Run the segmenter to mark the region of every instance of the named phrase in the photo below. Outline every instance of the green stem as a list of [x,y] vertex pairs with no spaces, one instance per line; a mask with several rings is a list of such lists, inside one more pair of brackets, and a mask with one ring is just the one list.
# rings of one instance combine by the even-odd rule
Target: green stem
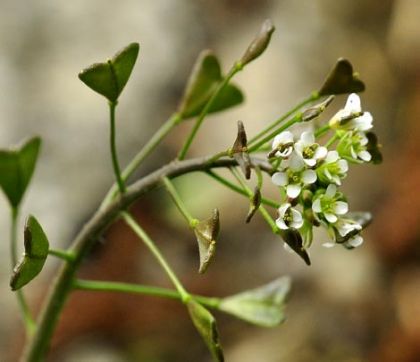
[[[97,291],[116,292],[137,294],[160,297],[182,301],[182,295],[176,291],[165,288],[143,285],[126,283],[105,281],[81,280],[75,280],[73,285],[74,289],[82,290]],[[197,295],[191,295],[192,298],[201,304],[209,307],[217,309],[220,303],[220,298],[208,297]]]
[[[207,174],[215,180],[217,181],[228,188],[242,195],[250,197],[249,196],[249,194],[241,188],[231,182],[225,178],[221,176],[210,170],[206,171],[206,175]],[[273,200],[264,197],[263,196],[261,201],[262,203],[274,208],[278,208],[280,205],[276,202]]]
[[[30,310],[25,298],[22,290],[18,290],[15,292],[17,297],[18,303],[24,324],[27,335],[30,336],[34,334],[36,328],[36,324],[32,317]],[[12,271],[18,262],[17,249],[17,234],[19,215],[19,207],[12,207],[11,214],[11,231],[10,242]]]
[[126,190],[124,182],[122,179],[121,174],[120,168],[117,155],[116,144],[115,118],[115,110],[118,102],[109,102],[110,112],[110,140],[111,154],[114,172],[120,193],[123,194]]
[[180,152],[179,151],[178,158],[179,160],[183,160],[185,157],[197,133],[205,118],[209,112],[216,99],[220,93],[226,86],[236,73],[242,70],[242,66],[236,62],[225,78],[220,83],[205,106],[201,112],[194,125]]
[[[134,157],[123,171],[122,176],[123,181],[126,182],[130,176],[134,173],[139,166],[146,158],[160,143],[167,134],[178,124],[182,121],[182,117],[178,113],[174,113],[167,121],[162,124],[162,125],[156,132]],[[100,209],[104,209],[112,200],[116,195],[118,191],[118,185],[114,184],[108,192],[103,201],[101,205]]]
[[326,148],[328,148],[336,142],[339,138],[339,137],[336,132],[325,145]]
[[255,152],[256,151],[267,142],[271,140],[274,137],[281,132],[287,129],[296,123],[300,122],[302,118],[302,114],[297,114],[297,115],[272,132],[268,135],[259,141],[257,142],[252,146],[248,148],[249,153]]
[[320,98],[319,94],[317,92],[313,92],[310,96],[302,101],[289,111],[276,120],[266,128],[250,139],[248,143],[250,145],[255,142],[262,137],[275,128],[282,122],[284,121],[299,110],[301,108],[310,103],[315,101]]
[[328,132],[330,129],[330,128],[329,124],[324,124],[326,125],[322,126],[316,130],[314,135],[315,135],[316,139],[317,138]]
[[185,203],[183,201],[176,190],[173,184],[168,177],[163,177],[162,180],[167,190],[175,204],[181,213],[187,221],[189,223],[190,227],[193,227],[197,220],[192,216],[186,207]]
[[278,234],[280,230],[277,226],[275,222],[270,215],[266,209],[261,205],[259,208],[259,210],[261,214],[265,220],[269,225],[272,230],[273,233]]
[[185,289],[172,269],[153,241],[148,235],[132,217],[129,213],[125,212],[121,212],[121,216],[127,224],[136,234],[142,240],[149,250],[154,256],[158,262],[164,270],[170,279],[181,296],[183,303],[185,303],[190,299],[190,295]]
[[75,259],[75,255],[74,253],[63,250],[57,249],[49,249],[48,252],[49,255],[59,258],[68,262],[73,262]]

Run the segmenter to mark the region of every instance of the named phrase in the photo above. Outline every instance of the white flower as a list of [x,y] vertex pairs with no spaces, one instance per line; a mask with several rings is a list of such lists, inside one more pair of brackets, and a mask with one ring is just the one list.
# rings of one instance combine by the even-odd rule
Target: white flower
[[368,112],[362,112],[360,98],[357,94],[353,93],[349,95],[349,96],[345,105],[344,109],[339,110],[331,119],[329,122],[330,126],[333,128],[349,129],[359,131],[366,131],[372,128],[373,116]]
[[272,175],[272,181],[275,185],[279,186],[286,187],[286,193],[289,198],[295,198],[301,193],[302,186],[314,183],[317,178],[316,172],[313,170],[309,170],[305,169],[305,165],[303,161],[296,153],[292,153],[291,157],[287,160],[283,161],[281,166],[283,170],[282,172],[277,172]]
[[307,165],[310,167],[314,167],[318,160],[323,159],[327,154],[327,148],[319,145],[320,144],[315,143],[315,138],[313,132],[303,132],[300,138],[300,140],[295,143],[295,150]]
[[279,212],[279,217],[276,221],[276,225],[282,230],[286,230],[290,228],[298,229],[302,227],[303,223],[303,219],[301,213],[297,210],[291,207],[291,203],[282,204],[278,210]]
[[335,184],[329,184],[325,192],[314,198],[312,206],[312,211],[319,216],[323,216],[329,223],[334,223],[338,221],[338,216],[346,214],[348,211],[348,205],[345,201],[340,201],[341,195],[337,192],[337,188]]
[[344,245],[351,248],[355,248],[359,246],[363,243],[363,239],[361,235],[359,234],[357,234],[353,236],[344,243]]
[[347,132],[341,139],[337,147],[340,156],[348,158],[350,161],[361,162],[369,162],[372,158],[371,154],[367,151],[368,139],[364,132]]
[[330,183],[334,183],[337,185],[341,185],[341,179],[345,177],[348,170],[348,164],[346,160],[340,159],[339,155],[337,151],[329,151],[325,159],[325,161],[317,170],[317,174],[319,179],[323,182],[328,184]]
[[360,231],[363,227],[355,221],[351,219],[345,218],[339,218],[333,225],[333,226],[337,231],[340,237],[344,238],[345,237],[349,234],[355,231]]
[[273,151],[277,149],[277,152],[275,152],[275,156],[283,158],[286,158],[290,156],[293,150],[293,146],[294,142],[293,134],[289,131],[285,131],[275,136],[272,146]]

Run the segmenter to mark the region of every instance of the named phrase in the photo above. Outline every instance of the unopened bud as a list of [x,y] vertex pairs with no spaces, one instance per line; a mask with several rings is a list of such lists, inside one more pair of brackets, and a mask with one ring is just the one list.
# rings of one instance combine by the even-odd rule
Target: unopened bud
[[258,34],[251,43],[240,60],[240,65],[244,66],[258,57],[264,52],[268,45],[270,41],[273,32],[274,32],[275,28],[268,18],[263,24]]

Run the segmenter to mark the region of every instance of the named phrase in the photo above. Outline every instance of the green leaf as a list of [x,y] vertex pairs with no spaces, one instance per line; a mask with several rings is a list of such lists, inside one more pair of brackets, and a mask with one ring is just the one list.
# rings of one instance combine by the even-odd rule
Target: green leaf
[[14,269],[10,284],[12,290],[18,290],[31,281],[40,273],[48,256],[49,246],[48,240],[41,226],[34,216],[29,216],[26,222],[24,234],[24,242],[25,252],[23,257]]
[[[178,109],[179,114],[185,119],[191,118],[199,115],[223,78],[219,62],[215,55],[210,50],[205,50],[200,53],[191,73],[183,96]],[[241,91],[235,85],[228,84],[214,101],[209,113],[221,111],[241,103],[244,97]]]
[[104,63],[96,63],[83,70],[79,74],[79,79],[96,92],[104,96],[111,102],[116,102],[127,82],[130,76],[138,56],[139,50],[139,43],[132,43],[113,56],[113,58]]
[[188,310],[193,323],[201,336],[209,349],[212,355],[214,360],[218,362],[223,362],[224,358],[223,351],[219,339],[219,335],[215,319],[209,311],[200,304],[193,300],[189,300],[187,304]]
[[281,277],[263,286],[224,298],[219,305],[218,309],[235,316],[238,318],[259,326],[266,327],[273,327],[278,325],[285,320],[284,310],[285,306],[285,301],[290,291],[290,286],[291,282],[289,277]]
[[365,90],[365,86],[363,82],[359,79],[357,73],[353,72],[353,68],[351,64],[348,60],[343,58],[338,58],[337,62],[333,68],[327,76],[321,88],[318,92],[320,96],[329,95],[343,94],[348,93],[357,93],[361,92]]
[[22,199],[33,174],[38,156],[41,143],[41,139],[38,137],[34,137],[25,142],[23,145],[15,149],[7,150],[0,150],[0,186],[7,197],[12,207],[17,207],[20,203]]
[[198,222],[194,228],[194,232],[196,236],[199,249],[200,265],[199,269],[199,273],[204,273],[207,269],[215,254],[216,248],[216,240],[218,236],[220,230],[220,226],[219,213],[218,209],[214,209],[211,217],[207,219]]

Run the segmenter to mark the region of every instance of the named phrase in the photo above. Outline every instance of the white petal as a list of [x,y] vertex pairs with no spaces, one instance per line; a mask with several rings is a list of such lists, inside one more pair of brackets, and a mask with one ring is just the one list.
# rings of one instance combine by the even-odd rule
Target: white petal
[[311,184],[315,182],[317,178],[317,175],[315,171],[313,170],[305,170],[302,174],[302,180],[304,184]]
[[315,199],[315,200],[312,205],[312,209],[315,213],[319,213],[322,212],[321,203],[321,202],[320,198],[319,198]]
[[294,147],[297,153],[302,157],[302,153],[305,146],[302,141],[297,141],[294,145]]
[[322,159],[325,158],[328,152],[327,148],[322,146],[321,146],[317,148],[314,155],[314,158],[318,160],[318,159]]
[[368,144],[368,138],[362,133],[358,133],[359,139],[359,141],[360,145],[364,146]]
[[294,140],[293,134],[289,131],[285,131],[276,136],[280,141],[282,144],[289,143],[293,142]]
[[348,204],[345,202],[341,201],[337,201],[335,204],[334,211],[337,215],[343,215],[347,213],[348,211]]
[[282,172],[277,172],[272,175],[272,181],[275,185],[280,186],[286,186],[288,183],[288,178],[286,173]]
[[316,159],[312,158],[313,159],[303,159],[303,160],[307,166],[308,165],[310,167],[312,167],[316,165]]
[[291,227],[296,229],[300,229],[303,225],[303,220],[297,221],[294,220],[291,224]]
[[285,203],[281,205],[278,210],[279,212],[280,217],[283,218],[288,208],[291,206],[290,203]]
[[331,163],[337,161],[339,159],[339,155],[337,151],[333,150],[335,151],[329,151],[327,154],[326,159],[326,163]]
[[280,228],[278,229],[287,230],[289,228],[285,223],[283,219],[282,218],[278,218],[277,220],[276,218],[276,225]]
[[294,153],[293,153],[290,158],[289,161],[289,168],[293,171],[299,171],[304,167],[304,163],[302,159],[298,154]]
[[345,105],[344,110],[352,113],[361,112],[361,103],[360,98],[357,94],[353,93],[351,94],[350,94]]
[[279,151],[275,154],[279,157],[281,157],[285,158],[289,157],[293,150],[293,147],[291,146],[289,147],[288,147],[282,152]]
[[313,133],[309,131],[307,131],[302,133],[300,139],[306,144],[310,145],[314,143],[315,143],[315,138]]
[[293,221],[294,222],[299,222],[297,223],[303,222],[303,220],[302,216],[300,212],[293,208],[291,210]]
[[358,153],[358,157],[363,160],[363,161],[368,162],[371,160],[371,154],[367,151],[362,151]]
[[324,215],[328,222],[333,223],[335,223],[338,219],[336,215],[328,213],[325,213]]
[[369,112],[365,112],[362,116],[358,117],[355,121],[356,126],[355,128],[360,131],[366,131],[372,128],[373,127],[372,122],[373,122],[373,118],[371,114]]
[[331,248],[335,246],[336,244],[333,242],[326,242],[321,245],[326,248]]
[[295,198],[300,194],[301,190],[301,186],[299,185],[293,184],[289,184],[286,189],[287,196],[290,198]]
[[348,240],[347,243],[348,244],[353,247],[357,247],[361,245],[363,243],[363,239],[360,235],[356,235]]
[[326,190],[325,195],[325,196],[329,198],[333,198],[336,193],[337,189],[336,185],[334,184],[329,184]]
[[340,168],[340,173],[345,174],[348,170],[348,162],[346,160],[342,159],[341,158],[338,162],[339,170]]

